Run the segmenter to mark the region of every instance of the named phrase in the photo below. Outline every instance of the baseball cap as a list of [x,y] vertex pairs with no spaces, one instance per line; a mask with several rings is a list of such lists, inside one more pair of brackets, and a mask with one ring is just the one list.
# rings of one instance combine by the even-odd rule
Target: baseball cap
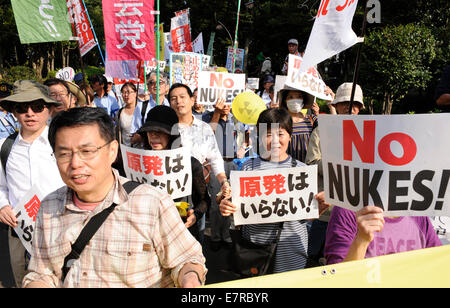
[[290,39],[288,42],[288,44],[293,44],[298,45],[298,40],[296,39]]

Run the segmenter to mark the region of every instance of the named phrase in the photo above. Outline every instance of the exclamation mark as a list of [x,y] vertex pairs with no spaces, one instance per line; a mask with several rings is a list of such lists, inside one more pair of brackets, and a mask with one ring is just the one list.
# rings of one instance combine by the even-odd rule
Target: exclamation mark
[[[443,199],[445,196],[448,185],[448,184],[450,177],[450,170],[443,170],[443,173],[441,181],[438,195],[438,199]],[[437,201],[435,206],[435,210],[442,210],[442,209],[444,202],[445,201]]]
[[[186,185],[188,180],[189,176],[190,175],[186,174],[184,180],[183,187],[182,185],[181,191],[183,191],[184,193],[185,187]],[[178,184],[178,181],[177,182]]]
[[314,194],[312,191],[309,195],[308,203],[307,207],[305,204],[302,197],[300,198],[299,199],[299,200],[301,204],[302,209],[307,209],[305,210],[308,214],[310,211],[310,207],[312,204],[312,202],[314,198]]

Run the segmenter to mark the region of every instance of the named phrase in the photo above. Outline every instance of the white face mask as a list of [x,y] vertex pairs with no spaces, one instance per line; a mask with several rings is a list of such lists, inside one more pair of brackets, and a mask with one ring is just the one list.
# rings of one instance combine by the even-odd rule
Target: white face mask
[[291,99],[286,101],[287,105],[289,111],[293,113],[298,113],[302,110],[304,105],[303,100],[304,99]]

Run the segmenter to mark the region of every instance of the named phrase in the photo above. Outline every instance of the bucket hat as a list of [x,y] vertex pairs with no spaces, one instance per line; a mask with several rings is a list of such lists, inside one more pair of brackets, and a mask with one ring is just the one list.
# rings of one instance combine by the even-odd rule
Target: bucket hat
[[151,131],[156,132],[162,132],[174,136],[178,136],[179,132],[175,125],[178,124],[178,117],[175,111],[171,108],[163,105],[159,105],[154,107],[148,112],[147,117],[145,122],[138,132],[141,135]]
[[[353,83],[349,82],[340,85],[338,88],[334,99],[330,104],[336,104],[340,102],[349,102],[351,98],[351,94]],[[363,109],[365,107],[363,101],[363,95],[361,87],[357,84],[355,89],[354,102],[357,102],[361,104]]]
[[36,81],[30,80],[17,80],[14,84],[13,94],[0,101],[0,106],[9,112],[12,112],[15,104],[35,102],[36,101],[43,101],[48,104],[60,105],[62,104],[50,98],[49,93],[49,88],[46,86]]

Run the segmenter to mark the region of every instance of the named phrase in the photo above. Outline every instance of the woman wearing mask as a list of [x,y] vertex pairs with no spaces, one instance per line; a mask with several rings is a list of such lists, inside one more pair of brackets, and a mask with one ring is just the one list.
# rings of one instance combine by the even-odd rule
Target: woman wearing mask
[[[288,153],[294,158],[304,163],[311,133],[315,125],[317,118],[316,114],[318,110],[317,103],[314,102],[314,97],[311,95],[305,92],[297,90],[282,90],[280,94],[281,98],[280,108],[286,109],[292,118],[293,124],[292,138],[288,148]],[[302,113],[302,109],[309,109],[313,107],[315,115],[309,116]]]

